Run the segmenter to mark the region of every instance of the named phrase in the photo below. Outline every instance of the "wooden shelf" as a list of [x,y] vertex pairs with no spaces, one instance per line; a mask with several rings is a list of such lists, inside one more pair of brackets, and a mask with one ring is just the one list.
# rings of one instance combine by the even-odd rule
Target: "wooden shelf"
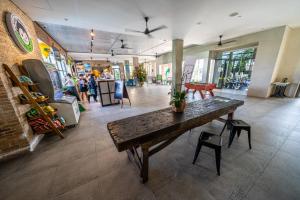
[[[48,96],[47,98],[44,98],[43,100],[36,98],[33,99],[38,103],[44,103],[48,101],[49,100]],[[22,105],[23,104],[33,104],[29,101],[20,101]]]
[[[34,99],[29,91],[27,86],[33,86],[36,84],[28,84],[28,83],[24,85],[24,83],[21,83],[17,77],[12,71],[8,65],[4,64],[2,65],[8,76],[12,81],[14,83],[21,89],[23,93],[27,98],[32,107],[34,107],[39,112],[40,116],[41,117],[47,122],[51,128],[50,130],[53,132],[55,132],[59,137],[64,138],[64,136],[61,132],[56,126],[53,122],[51,118],[49,116],[43,109],[36,100],[37,99]],[[38,133],[41,134],[43,133]]]
[[24,86],[35,86],[39,84],[40,83],[33,83],[21,82],[21,85]]
[[[52,133],[55,131],[52,129],[48,129],[43,131],[38,132],[34,132],[34,133],[39,135],[40,134],[45,134]],[[62,126],[59,127],[56,127],[57,129],[62,130],[65,128]]]

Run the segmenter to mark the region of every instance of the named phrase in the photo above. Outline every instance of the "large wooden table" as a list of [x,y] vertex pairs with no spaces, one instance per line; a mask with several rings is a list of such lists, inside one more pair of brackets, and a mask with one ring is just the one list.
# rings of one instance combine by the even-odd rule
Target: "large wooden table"
[[[126,150],[130,159],[138,166],[142,182],[145,183],[148,179],[148,169],[149,157],[158,152],[171,143],[178,137],[187,131],[199,126],[200,126],[219,118],[224,115],[228,115],[228,119],[232,119],[235,109],[245,103],[243,101],[219,97],[214,97],[210,99],[201,100],[188,103],[184,113],[174,113],[171,108],[167,108],[119,120],[107,123],[107,127],[116,147],[119,152]],[[138,148],[142,150],[139,152]]]

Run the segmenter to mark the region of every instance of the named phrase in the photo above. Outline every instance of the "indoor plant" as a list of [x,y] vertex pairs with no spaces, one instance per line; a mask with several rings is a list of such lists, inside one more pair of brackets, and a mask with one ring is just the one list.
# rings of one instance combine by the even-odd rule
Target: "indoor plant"
[[174,92],[171,98],[170,105],[172,105],[172,110],[175,112],[183,112],[186,106],[186,92],[184,91],[174,91]]
[[147,73],[146,75],[146,70],[144,69],[142,65],[140,65],[135,71],[135,73],[134,73],[139,82],[142,87],[146,79]]
[[171,91],[169,94],[171,93],[171,98],[170,105],[172,105],[172,110],[175,112],[182,112],[185,110],[186,104],[186,91],[182,90],[182,87],[186,81],[187,78],[189,74],[188,73],[184,73],[181,78],[179,83],[172,87]]

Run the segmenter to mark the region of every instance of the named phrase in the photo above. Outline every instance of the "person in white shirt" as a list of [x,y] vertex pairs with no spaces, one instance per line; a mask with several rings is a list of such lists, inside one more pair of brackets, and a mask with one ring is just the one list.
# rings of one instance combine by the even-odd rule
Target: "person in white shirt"
[[68,92],[73,95],[76,96],[77,100],[80,101],[80,99],[77,91],[73,80],[72,81],[72,77],[70,73],[68,73],[65,79],[65,83],[64,84],[67,88],[67,92]]

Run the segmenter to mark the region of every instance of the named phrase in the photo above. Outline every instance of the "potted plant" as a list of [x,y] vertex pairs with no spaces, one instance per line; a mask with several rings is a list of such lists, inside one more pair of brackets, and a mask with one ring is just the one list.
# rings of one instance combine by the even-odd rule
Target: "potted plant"
[[174,91],[174,93],[171,98],[170,105],[172,105],[172,110],[175,112],[183,112],[185,110],[186,104],[186,92],[184,91]]
[[146,79],[147,73],[146,75],[146,70],[144,69],[142,65],[141,65],[135,70],[134,74],[135,76],[138,80],[141,86],[143,86],[144,83]]
[[186,106],[186,95],[187,95],[186,91],[185,91],[181,89],[184,84],[185,83],[187,78],[190,73],[184,73],[181,78],[179,84],[176,85],[172,87],[171,92],[168,94],[172,94],[171,97],[170,105],[172,105],[172,110],[175,112],[179,112],[179,113],[184,111]]

